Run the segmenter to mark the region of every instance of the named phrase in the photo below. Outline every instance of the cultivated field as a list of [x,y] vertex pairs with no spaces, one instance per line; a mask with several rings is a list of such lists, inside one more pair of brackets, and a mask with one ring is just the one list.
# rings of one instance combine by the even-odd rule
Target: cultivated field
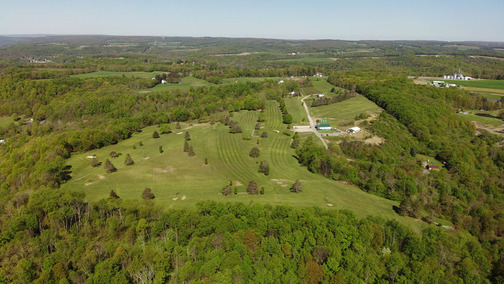
[[[227,201],[248,203],[257,202],[268,204],[287,204],[298,207],[319,206],[325,208],[349,209],[361,216],[370,215],[396,219],[410,224],[409,218],[399,217],[392,209],[396,202],[370,195],[353,186],[333,181],[310,172],[305,168],[300,166],[294,156],[295,151],[289,148],[291,137],[281,134],[285,127],[281,122],[281,114],[276,102],[268,100],[266,110],[266,122],[262,123],[263,129],[254,132],[254,136],[249,140],[244,140],[251,137],[258,113],[254,111],[244,111],[234,114],[233,120],[238,121],[244,132],[240,134],[229,134],[227,126],[220,124],[213,126],[206,124],[190,126],[184,123],[181,130],[174,129],[174,133],[162,135],[157,139],[151,138],[156,126],[148,127],[131,138],[118,144],[75,155],[67,161],[72,167],[72,179],[63,185],[64,189],[85,191],[88,199],[93,201],[108,197],[112,189],[123,199],[140,199],[143,189],[150,187],[156,196],[156,203],[168,208],[177,208],[192,207],[197,202],[205,200]],[[99,161],[104,162],[106,158],[110,159],[119,170],[114,173],[106,173],[103,166],[93,168],[86,156],[96,154]],[[255,180],[265,191],[264,195],[245,195],[247,182]],[[188,130],[192,138],[188,143],[194,147],[195,156],[190,157],[183,151],[184,133]],[[272,169],[268,177],[258,172],[259,162],[266,159]],[[227,196],[221,195],[221,189],[231,182],[239,194]],[[299,194],[291,193],[288,188],[298,179],[302,182],[303,192]],[[260,158],[249,158],[250,148],[258,146],[261,151]],[[124,159],[128,152],[136,163],[131,166],[124,166]],[[117,158],[108,158],[111,150],[123,154]],[[264,130],[268,133],[268,138],[257,138]],[[159,146],[163,147],[164,153],[159,153]],[[207,158],[209,165],[204,165]],[[138,145],[143,141],[143,146]]]

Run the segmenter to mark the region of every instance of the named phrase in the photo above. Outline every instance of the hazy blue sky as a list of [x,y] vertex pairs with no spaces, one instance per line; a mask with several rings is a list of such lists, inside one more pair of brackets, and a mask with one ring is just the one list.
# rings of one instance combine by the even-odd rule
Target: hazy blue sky
[[133,35],[240,37],[251,37],[293,39],[346,39],[350,40],[367,39],[389,40],[398,39],[447,40],[504,41],[504,0],[456,1],[449,0],[439,1],[430,0],[416,1],[401,0],[291,1],[197,0],[181,0],[175,1],[147,0],[143,1],[125,0],[89,0],[85,1],[77,0],[29,0],[0,0],[0,34],[88,34]]

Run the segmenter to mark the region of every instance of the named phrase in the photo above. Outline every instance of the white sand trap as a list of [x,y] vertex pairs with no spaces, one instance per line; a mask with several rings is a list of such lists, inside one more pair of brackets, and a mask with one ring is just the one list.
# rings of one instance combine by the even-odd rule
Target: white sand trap
[[283,184],[281,184],[281,187],[287,187],[287,185]]
[[88,186],[95,183],[93,182],[89,182],[84,184],[86,185],[84,186]]
[[242,186],[243,184],[238,181],[235,181],[235,185],[238,186]]
[[328,202],[327,206],[332,207],[333,207],[333,204],[329,203]]
[[171,199],[174,201],[178,200],[178,197],[175,197]]
[[185,194],[184,196],[181,197],[181,200],[185,200],[186,198]]
[[151,158],[149,157],[144,157],[143,160],[147,160]]
[[98,178],[101,180],[105,179],[105,176],[102,175],[98,175]]
[[178,135],[182,134],[184,132],[178,132],[180,133],[175,133]]

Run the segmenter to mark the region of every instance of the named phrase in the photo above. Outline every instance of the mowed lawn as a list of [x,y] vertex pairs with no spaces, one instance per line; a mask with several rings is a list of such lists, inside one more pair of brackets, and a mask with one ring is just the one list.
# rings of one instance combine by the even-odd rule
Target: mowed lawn
[[[145,187],[151,188],[156,197],[156,203],[166,208],[184,208],[193,207],[196,202],[208,200],[250,203],[257,202],[267,204],[286,204],[298,207],[318,206],[323,208],[350,209],[360,216],[370,215],[396,219],[403,223],[413,224],[410,218],[400,217],[392,209],[398,203],[368,194],[354,186],[336,182],[311,172],[299,165],[295,157],[295,151],[290,148],[291,137],[281,134],[286,127],[282,123],[278,103],[269,100],[265,111],[266,121],[262,123],[262,129],[251,136],[258,115],[257,111],[243,111],[235,114],[233,118],[244,129],[242,134],[229,134],[227,126],[220,124],[213,126],[208,124],[194,125],[182,124],[183,130],[174,129],[174,133],[161,135],[157,140],[151,137],[157,126],[148,127],[131,138],[118,144],[91,151],[74,155],[67,161],[72,167],[72,179],[62,186],[65,190],[83,190],[91,202],[108,197],[112,189],[123,199],[140,199]],[[103,165],[93,169],[87,156],[96,154],[99,161],[104,162],[112,150],[122,154],[119,158],[110,159],[119,171],[106,174]],[[247,182],[255,180],[260,188],[264,187],[265,195],[245,195]],[[189,157],[183,150],[185,131],[189,131],[191,139],[188,143],[194,147],[195,156]],[[269,177],[258,172],[259,162],[263,160],[269,161],[271,171]],[[235,195],[223,196],[220,190],[231,182],[239,193]],[[290,193],[289,188],[296,180],[301,180],[303,190],[300,194]],[[261,150],[259,159],[248,157],[252,147],[257,147]],[[136,163],[131,166],[124,166],[124,159],[128,152]],[[264,130],[269,134],[267,138],[258,137]],[[159,153],[159,146],[163,147],[164,153]],[[204,165],[207,158],[209,165]],[[143,142],[143,146],[139,146],[139,142]]]
[[287,111],[292,115],[293,119],[293,124],[302,125],[308,125],[309,123],[304,106],[301,103],[301,99],[303,98],[299,96],[297,97],[290,97],[284,98],[285,104],[286,102]]
[[[314,119],[318,119],[327,118],[329,124],[330,124],[334,127],[338,127],[347,125],[351,124],[356,116],[362,113],[366,113],[370,115],[381,112],[381,108],[368,99],[361,95],[357,95],[356,97],[345,100],[341,102],[331,104],[323,106],[315,107],[310,107],[310,112]],[[307,101],[308,105],[312,104],[308,101]]]
[[10,123],[14,122],[11,117],[7,116],[0,116],[0,129],[3,128],[7,127]]

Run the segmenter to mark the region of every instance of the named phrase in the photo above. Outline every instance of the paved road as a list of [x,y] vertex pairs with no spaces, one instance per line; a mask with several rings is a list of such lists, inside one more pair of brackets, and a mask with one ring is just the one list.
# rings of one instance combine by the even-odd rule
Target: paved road
[[310,114],[307,104],[304,101],[305,99],[309,97],[309,95],[306,96],[301,99],[301,100],[305,109],[310,124],[310,128],[308,129],[305,128],[301,129],[303,132],[313,132],[319,138],[326,149],[328,149],[328,146],[326,142],[321,136],[321,134],[317,131],[315,127],[315,123],[313,119]]

